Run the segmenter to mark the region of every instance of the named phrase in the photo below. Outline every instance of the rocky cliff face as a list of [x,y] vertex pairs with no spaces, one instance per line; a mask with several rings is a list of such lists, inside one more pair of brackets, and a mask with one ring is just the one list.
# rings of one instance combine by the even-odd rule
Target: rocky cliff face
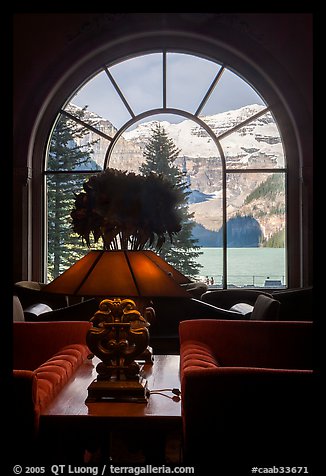
[[[228,220],[236,216],[252,216],[260,226],[264,238],[268,238],[284,228],[285,222],[284,217],[285,199],[284,186],[276,188],[272,198],[261,193],[248,201],[248,197],[271,177],[271,172],[264,172],[265,169],[278,169],[284,166],[284,157],[281,139],[277,127],[271,114],[267,112],[226,137],[220,141],[224,151],[227,173],[227,214]],[[214,141],[200,125],[190,120],[183,120],[178,123],[161,122],[166,132],[180,150],[180,155],[176,162],[181,171],[186,164],[186,172],[191,190],[197,192],[197,199],[189,205],[195,221],[209,231],[218,231],[222,224],[222,160]],[[118,142],[110,158],[109,166],[119,169],[137,172],[143,161],[143,151],[150,136],[154,121],[139,124],[135,129],[125,132]],[[218,136],[226,132],[261,111],[264,106],[258,105],[250,105],[239,109],[201,118],[214,132]],[[102,131],[111,137],[116,131],[110,122],[87,111],[85,118],[94,123],[98,122]],[[94,149],[94,160],[103,168],[105,152],[110,142],[101,137]],[[95,134],[89,133],[87,140],[99,139]]]

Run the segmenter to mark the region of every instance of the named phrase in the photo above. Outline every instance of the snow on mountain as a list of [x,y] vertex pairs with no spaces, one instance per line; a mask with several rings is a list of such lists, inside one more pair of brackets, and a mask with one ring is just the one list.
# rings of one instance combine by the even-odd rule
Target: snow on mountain
[[[216,157],[216,147],[214,146],[210,137],[198,124],[190,120],[185,120],[176,124],[165,121],[160,122],[169,138],[171,138],[178,148],[182,149],[182,154],[191,157],[209,157],[214,154]],[[124,138],[128,141],[132,141],[142,145],[150,138],[152,129],[159,121],[152,121],[140,124],[137,128],[131,131],[124,133]]]
[[[228,167],[244,166],[248,165],[256,168],[282,166],[284,165],[284,155],[280,135],[271,113],[268,112],[228,135],[220,140],[225,156]],[[217,147],[212,138],[201,125],[191,119],[185,119],[178,123],[171,123],[167,121],[160,122],[168,136],[180,150],[180,156],[191,160],[213,158],[219,158],[219,153]],[[142,152],[151,136],[153,126],[159,121],[150,121],[139,124],[135,129],[125,132],[117,143],[121,146],[114,153],[116,165],[119,169],[119,162],[126,164],[126,159],[128,155],[128,168],[137,170],[143,160]],[[210,116],[203,116],[199,119],[212,129],[214,134],[218,137],[226,133],[264,109],[262,105],[253,104],[237,109],[224,112]],[[115,136],[116,130],[110,122],[87,110],[83,119],[111,137]],[[103,158],[109,142],[91,131],[81,142],[100,139],[95,147],[94,159],[99,165],[103,165]],[[71,109],[82,110],[78,106],[70,105]],[[205,190],[211,193],[213,190]]]
[[[167,121],[160,121],[168,136],[180,150],[180,155],[175,164],[183,170],[184,163],[192,194],[188,209],[194,213],[194,220],[208,230],[218,230],[222,223],[222,185],[221,162],[217,147],[212,138],[201,125],[192,120],[186,119],[178,123],[171,123]],[[252,104],[238,109],[200,118],[218,137],[230,131],[220,141],[225,155],[226,165],[230,172],[234,168],[272,169],[284,165],[284,156],[280,134],[272,115],[268,112],[248,123],[239,129],[231,130],[264,109],[263,105]],[[271,203],[271,210],[265,199],[245,207],[245,198],[268,178],[271,173],[265,172],[229,173],[227,189],[227,212],[229,218],[238,214],[253,214],[258,213],[257,218],[264,229],[264,235],[268,236],[284,227],[283,215],[271,215],[273,209],[283,208],[284,195],[280,194],[276,202]],[[132,130],[125,132],[117,143],[110,158],[109,166],[137,173],[144,160],[143,151],[152,134],[152,129],[157,121],[151,121],[140,124]],[[107,140],[90,131],[81,141],[99,140],[93,147],[94,151],[93,158],[98,165],[102,167],[108,144]],[[117,131],[110,122],[87,110],[83,119],[98,128],[112,138]]]
[[[221,140],[227,159],[236,158],[237,162],[245,164],[258,155],[270,158],[279,165],[283,165],[283,151],[280,137],[275,123],[270,113],[267,113]],[[167,134],[181,151],[181,154],[189,158],[202,158],[219,156],[215,143],[208,133],[197,122],[187,119],[178,123],[160,122]],[[209,116],[199,117],[203,122],[207,124],[218,137],[262,110],[264,106],[256,104]],[[151,121],[139,125],[134,130],[125,132],[123,136],[126,140],[143,146],[151,136],[152,127],[159,121]]]

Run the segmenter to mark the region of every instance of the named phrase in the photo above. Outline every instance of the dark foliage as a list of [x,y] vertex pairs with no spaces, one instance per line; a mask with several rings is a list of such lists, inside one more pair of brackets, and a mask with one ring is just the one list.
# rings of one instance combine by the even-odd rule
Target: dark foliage
[[127,249],[138,250],[147,247],[161,248],[167,237],[172,241],[174,235],[181,230],[181,220],[179,205],[183,200],[183,192],[163,176],[152,173],[146,176],[139,175],[110,168],[92,177],[83,184],[84,192],[75,195],[75,206],[71,213],[74,231],[85,240],[87,246],[91,247],[91,236],[96,244],[101,238],[105,249]]

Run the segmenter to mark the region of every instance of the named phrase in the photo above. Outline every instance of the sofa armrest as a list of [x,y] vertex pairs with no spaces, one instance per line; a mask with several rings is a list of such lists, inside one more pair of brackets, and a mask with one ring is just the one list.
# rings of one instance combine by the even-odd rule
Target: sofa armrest
[[[206,461],[220,466],[218,472],[222,474],[243,474],[243,467],[250,466],[260,458],[264,461],[270,459],[279,460],[297,458],[298,454],[306,456],[313,432],[316,415],[314,408],[315,389],[314,384],[314,373],[310,371],[220,367],[204,369],[200,367],[185,369],[181,375],[182,411],[184,434],[184,446],[186,461],[200,464]],[[212,428],[211,435],[206,434],[208,426]],[[232,473],[227,472],[232,460]],[[239,471],[236,471],[236,463],[239,463]]]
[[34,409],[35,393],[35,383],[34,372],[29,370],[13,370],[13,379],[12,383],[13,397],[13,402],[14,406],[12,412],[14,422],[12,425],[16,432],[19,427],[19,440],[28,442],[30,438],[35,436],[35,413]]
[[[198,415],[201,419],[206,411],[208,417],[212,412],[212,406],[218,414],[226,404],[231,412],[235,410],[235,402],[245,404],[251,401],[255,406],[271,403],[285,403],[286,399],[299,399],[298,388],[302,397],[303,390],[312,395],[315,383],[315,376],[313,370],[278,369],[243,367],[219,367],[203,369],[201,365],[189,367],[183,366],[181,373],[181,386],[183,399],[182,403],[183,409],[193,413],[193,419]],[[205,400],[205,406],[201,405]]]
[[[12,384],[14,406],[12,410],[13,416],[11,425],[13,439],[10,446],[15,449],[16,453],[23,460],[35,457],[35,451],[40,441],[39,436],[39,432],[40,416],[43,410],[49,405],[62,389],[87,357],[89,350],[86,345],[77,343],[65,346],[34,370],[23,370],[17,369],[13,370],[13,386]],[[17,448],[19,448],[19,453],[17,453]]]
[[13,369],[13,377],[14,395],[20,398],[22,394],[29,395],[30,397],[30,404],[32,401],[32,390],[33,384],[34,372],[30,370],[19,370]]
[[56,321],[54,322],[13,322],[13,337],[14,349],[13,368],[20,369],[33,370],[51,357],[62,348],[70,344],[82,344],[86,345],[86,334],[91,325],[88,321]]

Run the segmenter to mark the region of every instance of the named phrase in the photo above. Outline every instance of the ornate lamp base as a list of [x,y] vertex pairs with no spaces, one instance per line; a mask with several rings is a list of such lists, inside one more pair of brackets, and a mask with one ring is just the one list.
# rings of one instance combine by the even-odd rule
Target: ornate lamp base
[[147,380],[141,377],[137,380],[99,380],[95,379],[88,387],[88,396],[85,403],[112,401],[119,402],[147,403],[148,397]]
[[140,374],[140,366],[135,360],[141,359],[148,363],[153,363],[152,350],[148,345],[149,340],[148,323],[136,308],[135,303],[129,299],[122,300],[117,298],[112,300],[106,299],[100,303],[99,309],[91,319],[93,326],[87,333],[86,339],[89,349],[101,360],[96,368],[98,376],[88,388],[88,396],[85,403],[101,401],[119,401],[147,403],[147,397],[149,393],[147,389],[147,382]]

